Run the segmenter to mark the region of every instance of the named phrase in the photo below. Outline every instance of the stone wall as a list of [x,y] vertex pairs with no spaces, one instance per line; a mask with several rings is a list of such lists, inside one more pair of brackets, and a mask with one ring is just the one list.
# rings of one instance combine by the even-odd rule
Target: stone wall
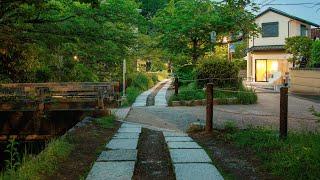
[[320,68],[293,68],[291,69],[290,70],[290,74],[291,80],[290,87],[290,91],[296,93],[303,93],[307,95],[320,95]]

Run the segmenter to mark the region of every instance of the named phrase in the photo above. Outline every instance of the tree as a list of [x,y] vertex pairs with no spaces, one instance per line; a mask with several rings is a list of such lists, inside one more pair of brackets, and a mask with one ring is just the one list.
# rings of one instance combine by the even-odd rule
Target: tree
[[291,61],[293,63],[293,67],[295,67],[295,65],[300,63],[301,59],[301,58],[305,57],[308,62],[310,60],[312,44],[312,40],[309,38],[305,36],[298,36],[294,37],[286,38],[285,48],[288,53],[292,54],[292,57],[288,60]]
[[256,33],[257,27],[254,21],[254,15],[245,8],[251,5],[250,1],[236,0],[230,0],[219,3],[208,0],[180,0],[176,2],[171,0],[165,9],[159,11],[153,20],[160,33],[162,47],[175,54],[179,54],[181,53],[186,54],[192,58],[192,63],[195,64],[199,58],[212,49],[214,44],[210,42],[210,33],[214,30],[217,34],[217,41],[215,44],[223,44],[222,40],[224,36],[233,36],[229,40],[229,42],[233,42],[241,40]]
[[148,19],[151,19],[158,11],[159,10],[165,8],[165,7],[168,2],[168,0],[140,0],[138,1],[142,4],[141,6],[142,12],[141,12],[143,16],[144,16]]
[[[51,77],[44,79],[52,81],[77,81],[94,80],[97,75],[99,80],[107,80],[111,77],[120,74],[119,66],[123,58],[129,56],[130,49],[136,45],[137,39],[137,34],[134,30],[141,25],[143,18],[137,10],[139,5],[133,0],[107,0],[102,2],[97,0],[81,0],[81,2],[73,0],[53,0],[43,1],[26,0],[24,1],[1,1],[0,14],[0,74],[3,79],[10,79],[15,82],[37,81],[36,77]],[[78,58],[76,62],[73,57],[76,55]]]
[[311,55],[311,61],[309,65],[311,67],[315,67],[320,68],[320,41],[318,40],[314,42],[312,46]]

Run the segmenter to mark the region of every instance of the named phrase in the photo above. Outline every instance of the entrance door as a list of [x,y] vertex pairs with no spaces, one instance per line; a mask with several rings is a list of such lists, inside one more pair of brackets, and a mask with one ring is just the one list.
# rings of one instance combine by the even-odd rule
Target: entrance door
[[277,60],[256,60],[256,81],[259,82],[269,82],[267,81],[271,78],[274,78],[274,75],[279,72],[279,61]]

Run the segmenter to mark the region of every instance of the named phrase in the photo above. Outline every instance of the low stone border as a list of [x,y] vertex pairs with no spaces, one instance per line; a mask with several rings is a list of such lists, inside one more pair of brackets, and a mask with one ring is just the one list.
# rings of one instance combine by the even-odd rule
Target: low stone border
[[[206,99],[201,99],[203,100],[198,100],[182,101],[172,101],[170,104],[170,106],[174,107],[175,106],[205,106],[206,104]],[[233,98],[221,99],[214,98],[213,100],[213,104],[215,105],[232,104],[239,104],[237,98]]]

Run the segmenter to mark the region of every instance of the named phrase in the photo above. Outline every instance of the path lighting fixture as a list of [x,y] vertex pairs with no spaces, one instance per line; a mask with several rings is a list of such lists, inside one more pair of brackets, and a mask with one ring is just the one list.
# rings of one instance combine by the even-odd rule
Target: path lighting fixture
[[78,61],[78,56],[76,55],[74,55],[73,58],[75,61]]

